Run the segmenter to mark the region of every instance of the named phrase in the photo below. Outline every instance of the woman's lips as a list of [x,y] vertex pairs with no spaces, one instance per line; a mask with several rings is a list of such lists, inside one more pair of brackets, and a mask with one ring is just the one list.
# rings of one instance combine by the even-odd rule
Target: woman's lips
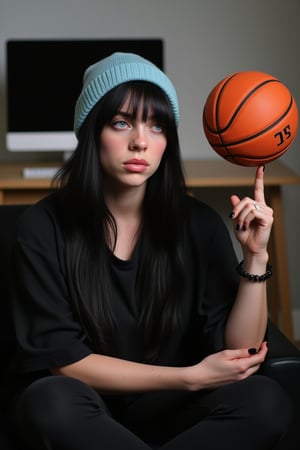
[[145,171],[149,165],[147,161],[143,159],[140,159],[134,158],[124,162],[123,164],[128,171],[131,172],[140,173]]

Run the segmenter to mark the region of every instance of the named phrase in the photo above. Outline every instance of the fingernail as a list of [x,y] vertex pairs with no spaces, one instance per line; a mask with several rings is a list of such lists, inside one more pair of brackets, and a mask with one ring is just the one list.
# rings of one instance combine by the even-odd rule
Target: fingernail
[[265,171],[265,169],[266,167],[264,163],[263,168],[264,173]]
[[240,227],[240,225],[238,223],[236,226],[236,230],[239,231]]
[[242,228],[243,231],[246,231],[246,227],[245,224]]
[[248,349],[248,351],[249,355],[253,355],[257,353],[257,352],[256,348],[252,348]]
[[229,214],[229,218],[232,218],[230,219],[234,218],[235,215],[233,211]]

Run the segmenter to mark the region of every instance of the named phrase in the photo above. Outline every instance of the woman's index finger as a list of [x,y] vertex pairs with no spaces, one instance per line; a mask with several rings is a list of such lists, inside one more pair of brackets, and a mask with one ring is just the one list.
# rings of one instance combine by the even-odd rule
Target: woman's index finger
[[259,166],[256,171],[256,173],[254,185],[254,199],[259,203],[265,203],[264,186],[264,166]]

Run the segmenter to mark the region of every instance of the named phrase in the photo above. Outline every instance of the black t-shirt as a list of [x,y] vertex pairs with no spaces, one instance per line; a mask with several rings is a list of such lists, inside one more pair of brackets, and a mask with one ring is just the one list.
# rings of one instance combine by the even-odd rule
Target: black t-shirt
[[[50,368],[70,364],[85,357],[93,352],[74,313],[69,291],[69,282],[65,264],[64,239],[54,195],[51,195],[27,209],[19,221],[17,238],[14,253],[14,266],[12,284],[13,313],[18,350],[19,370],[25,374],[31,374],[38,377],[46,375]],[[208,354],[222,349],[225,323],[236,294],[238,279],[235,269],[236,265],[236,257],[228,230],[219,215],[208,206],[196,199],[188,197],[190,214],[186,223],[184,236],[183,255],[187,281],[182,303],[183,318],[179,332],[162,347],[157,363],[163,365],[184,365],[199,361]],[[125,262],[111,254],[111,267],[113,282],[112,310],[118,322],[118,332],[122,338],[121,357],[133,361],[143,361],[143,353],[140,345],[141,339],[137,325],[138,318],[136,284],[136,279],[140,253],[139,242],[131,259]]]

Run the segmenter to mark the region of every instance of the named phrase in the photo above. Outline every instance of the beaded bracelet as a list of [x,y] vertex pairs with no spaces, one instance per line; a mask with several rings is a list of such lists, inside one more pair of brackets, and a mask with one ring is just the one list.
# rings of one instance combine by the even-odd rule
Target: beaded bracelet
[[238,265],[236,269],[237,269],[238,274],[242,277],[247,279],[251,281],[257,282],[261,282],[266,280],[271,277],[272,273],[272,266],[268,263],[266,268],[266,272],[264,274],[260,275],[258,275],[252,274],[244,270],[243,266],[244,260],[242,260]]

